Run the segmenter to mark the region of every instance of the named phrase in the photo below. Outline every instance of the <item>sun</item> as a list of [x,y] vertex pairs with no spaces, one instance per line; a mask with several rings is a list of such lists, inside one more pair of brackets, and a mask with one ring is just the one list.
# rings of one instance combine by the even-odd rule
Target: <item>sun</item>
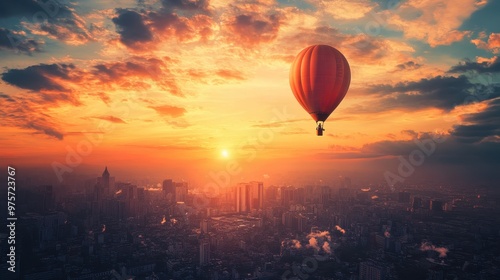
[[224,158],[228,158],[229,157],[229,153],[228,150],[224,149],[221,151],[221,156]]

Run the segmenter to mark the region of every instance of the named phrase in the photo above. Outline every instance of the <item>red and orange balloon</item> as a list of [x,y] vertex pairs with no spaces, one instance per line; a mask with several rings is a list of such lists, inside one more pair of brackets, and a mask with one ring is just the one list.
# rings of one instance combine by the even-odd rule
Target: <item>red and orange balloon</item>
[[314,45],[306,48],[299,53],[295,59],[290,70],[289,80],[291,88],[297,100],[318,124],[317,130],[318,136],[322,135],[323,130],[322,125],[341,102],[345,96],[349,87],[351,78],[350,68],[348,62],[342,53],[330,46],[326,45]]

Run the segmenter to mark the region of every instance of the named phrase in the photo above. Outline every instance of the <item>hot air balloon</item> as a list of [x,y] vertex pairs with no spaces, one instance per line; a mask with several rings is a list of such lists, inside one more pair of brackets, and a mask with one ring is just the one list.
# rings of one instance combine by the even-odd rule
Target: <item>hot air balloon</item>
[[291,67],[289,77],[290,85],[296,99],[317,123],[317,135],[322,136],[324,131],[323,127],[326,120],[337,107],[343,99],[346,94],[350,84],[351,74],[348,62],[342,53],[330,46],[326,45],[312,45],[302,50],[295,59]]

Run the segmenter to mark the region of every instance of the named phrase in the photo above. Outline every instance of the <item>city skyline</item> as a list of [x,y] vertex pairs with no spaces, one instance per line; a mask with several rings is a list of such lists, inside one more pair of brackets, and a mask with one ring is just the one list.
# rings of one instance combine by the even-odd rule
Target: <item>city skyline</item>
[[[165,174],[202,185],[212,180],[210,174],[222,172],[231,164],[240,172],[232,177],[234,182],[256,180],[278,183],[290,179],[290,184],[304,175],[328,182],[341,175],[367,179],[362,182],[394,182],[402,183],[431,181],[496,185],[500,179],[496,171],[500,166],[498,76],[500,31],[493,13],[500,8],[500,1],[466,1],[458,6],[443,0],[433,3],[424,1],[238,1],[229,5],[221,1],[129,1],[72,3],[64,1],[54,5],[27,0],[19,2],[3,2],[0,18],[0,54],[3,64],[0,87],[1,143],[2,161],[28,169],[38,169],[55,181],[74,173],[95,174],[105,165],[113,166],[116,174],[160,178]],[[352,75],[351,86],[346,97],[325,124],[325,137],[315,137],[314,122],[294,99],[287,79],[291,63],[299,51],[311,44],[329,44],[340,50],[350,63]],[[412,153],[417,153],[410,176],[402,176],[398,170],[403,158],[409,162]],[[433,134],[446,138],[427,153],[416,143],[429,141]],[[142,170],[144,161],[151,165],[147,171]]]
[[[9,174],[20,179],[15,194],[16,227],[9,233],[18,241],[6,258],[3,254],[0,275],[6,279],[83,279],[105,277],[112,279],[227,279],[343,279],[347,280],[392,279],[445,279],[485,277],[489,279],[500,273],[497,261],[499,241],[498,206],[499,190],[494,188],[426,185],[389,187],[381,183],[359,188],[350,177],[341,178],[336,184],[306,185],[268,185],[255,181],[235,184],[222,190],[208,189],[202,190],[188,183],[167,179],[155,187],[145,182],[124,182],[106,165],[99,177],[74,179],[64,185],[44,185],[35,180],[26,180],[15,174]],[[7,247],[7,235],[4,230],[0,232],[2,248]],[[0,207],[7,207],[2,200]]]

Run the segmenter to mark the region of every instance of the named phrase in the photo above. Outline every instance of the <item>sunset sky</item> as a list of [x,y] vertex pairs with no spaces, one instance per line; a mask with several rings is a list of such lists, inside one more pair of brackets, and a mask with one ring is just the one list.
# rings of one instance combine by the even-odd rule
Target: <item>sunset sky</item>
[[[7,165],[51,167],[55,161],[69,167],[68,153],[80,153],[80,161],[70,168],[90,166],[101,172],[105,165],[122,174],[143,168],[159,176],[205,180],[234,161],[242,171],[234,180],[285,178],[288,174],[315,171],[326,176],[348,175],[352,170],[370,173],[373,180],[384,181],[384,171],[397,172],[398,156],[408,157],[418,147],[413,139],[426,140],[434,132],[447,137],[425,161],[414,176],[453,178],[468,178],[472,181],[498,181],[500,164],[500,49],[499,0],[464,0],[459,3],[447,0],[369,1],[348,0],[270,1],[199,1],[181,0],[145,1],[70,1],[0,0],[0,155]],[[350,88],[344,100],[325,123],[325,136],[317,138],[313,120],[296,101],[290,89],[288,75],[293,58],[304,48],[314,44],[328,44],[340,50],[350,63],[352,76]]]

